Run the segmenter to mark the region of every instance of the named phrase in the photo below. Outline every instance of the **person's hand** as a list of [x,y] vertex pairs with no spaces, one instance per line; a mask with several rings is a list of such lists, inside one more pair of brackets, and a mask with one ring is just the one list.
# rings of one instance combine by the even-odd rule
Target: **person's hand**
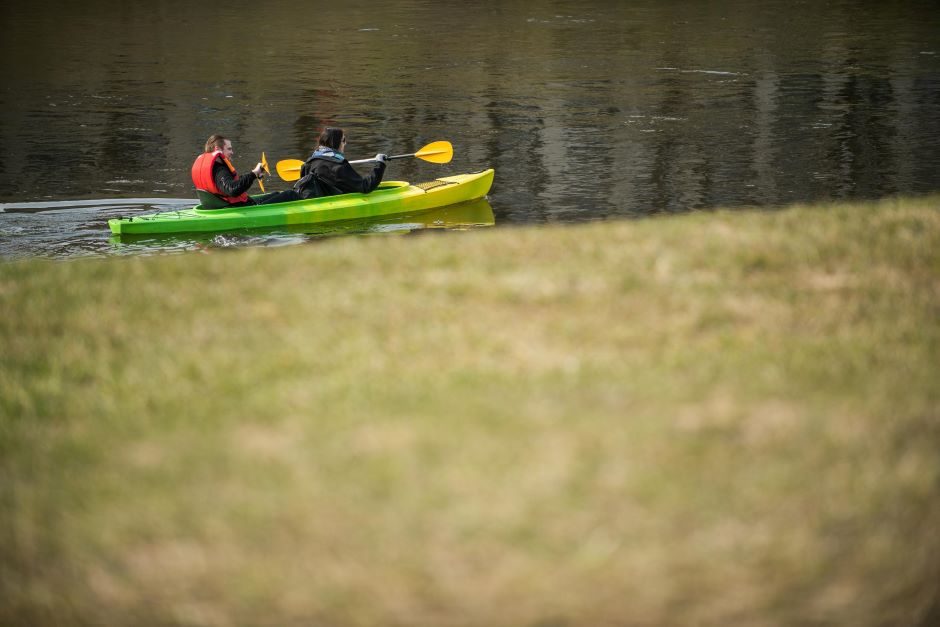
[[385,164],[387,164],[388,160],[388,156],[386,154],[380,153],[374,157],[375,162],[376,161]]
[[256,176],[259,179],[263,177],[263,164],[259,162],[256,166],[252,171]]

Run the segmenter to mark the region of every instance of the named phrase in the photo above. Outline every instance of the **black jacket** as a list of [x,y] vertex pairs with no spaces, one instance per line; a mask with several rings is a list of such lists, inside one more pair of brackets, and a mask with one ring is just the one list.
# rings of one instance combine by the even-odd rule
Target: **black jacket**
[[301,168],[301,177],[294,187],[302,198],[310,198],[356,192],[366,194],[371,192],[381,183],[386,167],[386,162],[377,162],[371,173],[364,177],[359,175],[341,153],[325,150],[316,150]]
[[249,172],[243,175],[233,175],[226,165],[221,160],[217,160],[213,167],[212,173],[215,184],[218,189],[223,195],[231,197],[236,197],[250,189],[253,183],[257,178],[253,172]]

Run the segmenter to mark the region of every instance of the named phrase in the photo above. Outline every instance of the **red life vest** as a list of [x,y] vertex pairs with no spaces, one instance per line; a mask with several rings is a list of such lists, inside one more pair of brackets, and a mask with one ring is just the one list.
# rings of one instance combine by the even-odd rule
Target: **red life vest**
[[236,197],[231,197],[223,195],[216,185],[213,178],[212,171],[216,161],[220,159],[228,168],[232,174],[237,178],[238,174],[228,159],[223,158],[221,150],[210,153],[202,153],[196,159],[192,167],[191,173],[193,182],[196,188],[207,191],[223,199],[227,202],[232,204],[244,202],[248,200],[248,194],[244,193]]

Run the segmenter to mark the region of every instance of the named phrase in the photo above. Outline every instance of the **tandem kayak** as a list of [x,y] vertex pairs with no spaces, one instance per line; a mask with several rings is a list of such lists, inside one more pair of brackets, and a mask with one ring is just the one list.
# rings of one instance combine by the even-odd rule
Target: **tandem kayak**
[[426,183],[411,184],[400,181],[385,181],[375,190],[368,194],[355,193],[282,203],[209,210],[198,205],[192,208],[109,220],[111,232],[117,235],[210,232],[262,227],[273,227],[330,222],[421,211],[482,198],[489,192],[494,176],[494,169],[488,169],[481,172],[442,177]]

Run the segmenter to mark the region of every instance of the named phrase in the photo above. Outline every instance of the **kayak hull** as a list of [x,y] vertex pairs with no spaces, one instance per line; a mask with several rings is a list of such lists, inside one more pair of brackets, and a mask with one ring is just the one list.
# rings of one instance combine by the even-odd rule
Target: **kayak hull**
[[442,177],[431,182],[414,185],[398,181],[385,182],[368,195],[356,193],[283,203],[211,210],[203,209],[199,206],[187,209],[109,220],[110,231],[116,235],[208,232],[321,223],[413,212],[455,204],[484,197],[489,192],[494,176],[494,169],[488,169],[481,172]]

